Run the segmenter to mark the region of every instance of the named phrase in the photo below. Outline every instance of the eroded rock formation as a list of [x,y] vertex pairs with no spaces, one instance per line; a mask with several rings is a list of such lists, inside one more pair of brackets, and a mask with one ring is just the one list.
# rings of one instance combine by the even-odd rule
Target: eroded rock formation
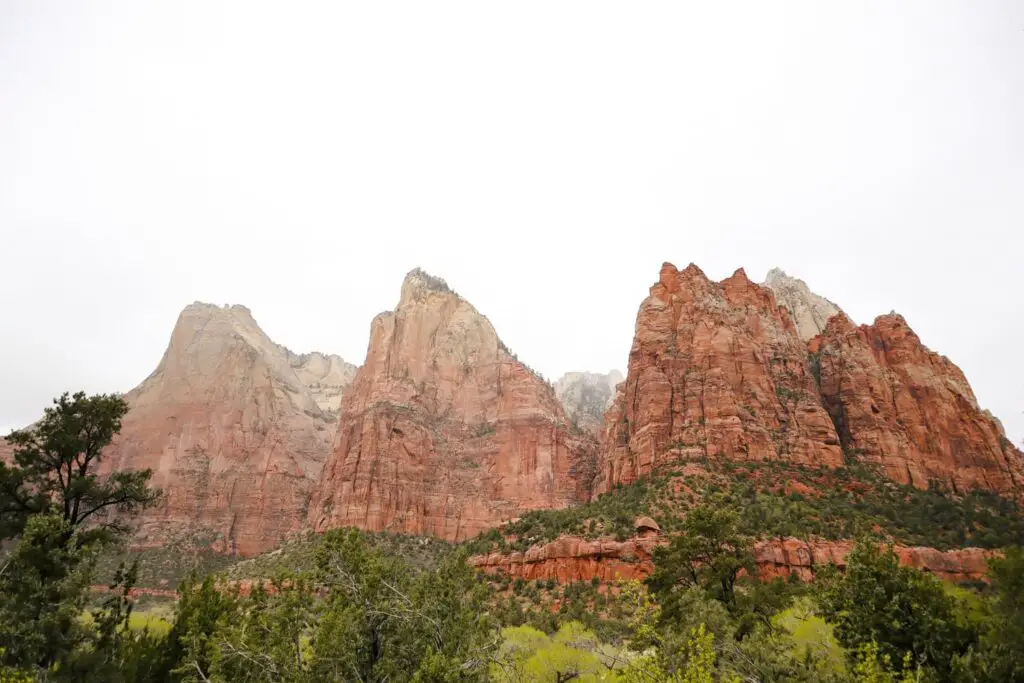
[[326,414],[336,418],[339,412],[342,395],[355,376],[358,367],[346,362],[340,356],[315,352],[304,354],[296,354],[287,350],[290,364],[297,377],[307,388],[320,409]]
[[[494,575],[502,574],[527,580],[554,580],[564,583],[597,579],[602,582],[626,581],[646,578],[655,569],[652,559],[654,551],[662,541],[655,537],[637,537],[621,542],[610,540],[587,540],[565,535],[549,543],[532,547],[525,552],[495,553],[470,557],[470,563],[486,573]],[[793,538],[764,540],[756,544],[754,553],[760,576],[765,579],[794,575],[805,582],[811,580],[818,568],[833,563],[845,569],[847,556],[854,547],[852,542],[806,541]],[[932,548],[896,546],[894,550],[901,564],[914,567],[948,581],[983,580],[987,572],[987,560],[994,553],[976,548],[940,552]]]
[[103,462],[105,470],[153,469],[153,485],[165,491],[161,504],[142,515],[134,543],[141,546],[160,545],[175,537],[188,536],[228,552],[250,554],[268,549],[304,523],[308,498],[329,453],[334,421],[322,411],[306,384],[296,374],[289,353],[264,334],[244,306],[221,307],[195,302],[181,313],[166,351],[156,370],[139,386],[124,396],[131,407]]
[[925,488],[932,479],[960,492],[976,486],[1019,497],[1024,491],[1024,456],[1005,436],[999,421],[981,409],[962,371],[948,359],[927,349],[901,316],[894,314],[879,316],[872,325],[855,326],[844,314],[833,316],[822,335],[810,341],[813,364],[820,369],[821,393],[849,456],[880,465],[891,479]]
[[598,490],[607,490],[617,482],[630,482],[670,461],[701,457],[753,460],[779,459],[801,464],[835,466],[844,462],[837,433],[821,402],[806,350],[788,313],[776,303],[771,291],[750,281],[742,270],[719,283],[710,281],[694,264],[681,271],[666,263],[638,313],[627,378],[606,417],[602,438],[602,461]]
[[783,270],[776,268],[769,271],[764,285],[772,290],[778,303],[788,310],[793,320],[800,338],[806,341],[819,334],[824,330],[829,318],[842,311],[837,305],[821,296],[812,292],[804,281],[787,275]]
[[416,269],[405,278],[396,310],[378,315],[372,323],[367,357],[342,401],[339,429],[330,461],[311,501],[309,520],[316,531],[339,525],[431,535],[451,540],[465,539],[531,509],[562,507],[589,496],[596,443],[584,435],[574,434],[562,408],[550,387],[508,352],[488,320],[440,280]]
[[554,385],[556,396],[562,404],[570,421],[581,429],[595,436],[599,435],[605,413],[614,401],[616,385],[625,379],[619,371],[613,370],[606,374],[583,372],[569,372],[562,376]]

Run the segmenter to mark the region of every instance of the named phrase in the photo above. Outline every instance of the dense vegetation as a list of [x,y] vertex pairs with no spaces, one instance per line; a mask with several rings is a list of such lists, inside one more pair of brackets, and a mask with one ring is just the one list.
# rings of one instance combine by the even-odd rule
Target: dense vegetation
[[[154,501],[147,474],[98,476],[96,467],[126,408],[120,397],[61,396],[33,431],[14,435],[15,461],[0,465],[0,524],[8,546],[0,568],[0,681],[321,682],[587,681],[709,683],[713,681],[811,681],[894,683],[945,681],[968,683],[1024,682],[1024,551],[1012,546],[990,564],[992,584],[974,589],[945,585],[923,573],[899,565],[892,549],[863,534],[843,571],[825,569],[813,584],[757,580],[752,553],[755,536],[802,530],[845,538],[881,527],[891,539],[942,544],[1017,544],[1021,532],[1016,507],[977,492],[955,500],[937,491],[914,492],[857,473],[786,469],[778,465],[717,467],[633,484],[578,509],[530,515],[511,526],[512,541],[491,533],[475,547],[523,544],[569,532],[585,535],[630,534],[636,514],[652,514],[670,533],[670,541],[655,552],[655,573],[643,584],[529,582],[477,574],[466,562],[470,548],[416,538],[341,529],[295,539],[272,553],[203,576],[204,560],[194,558],[171,567],[178,573],[192,563],[174,605],[140,614],[130,595],[150,554],[131,564],[109,560],[124,556],[122,519]],[[110,574],[111,590],[98,600],[88,590],[102,570]],[[116,519],[97,512],[113,508],[122,513]]]
[[677,531],[686,511],[696,506],[734,507],[740,510],[739,524],[745,533],[759,537],[818,537],[831,540],[849,539],[872,531],[895,543],[934,547],[940,549],[967,547],[997,548],[1024,544],[1024,511],[1013,501],[980,489],[956,497],[936,487],[923,490],[890,482],[868,466],[856,464],[834,470],[773,462],[724,462],[705,460],[694,463],[703,469],[685,474],[672,469],[618,488],[585,505],[561,510],[532,511],[513,523],[481,535],[470,544],[473,552],[521,550],[567,533],[590,538],[609,536],[623,540],[633,534],[636,516],[652,516],[666,532]]

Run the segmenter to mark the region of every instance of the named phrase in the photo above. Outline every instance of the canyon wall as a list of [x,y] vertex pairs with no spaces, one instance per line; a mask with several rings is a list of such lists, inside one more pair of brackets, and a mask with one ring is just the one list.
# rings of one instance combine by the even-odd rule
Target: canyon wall
[[[571,536],[563,536],[551,542],[532,547],[525,552],[495,553],[470,557],[470,564],[490,575],[505,575],[530,581],[552,579],[562,583],[598,580],[604,583],[644,579],[655,570],[652,558],[655,549],[665,541],[655,536],[639,536],[621,542],[612,540],[586,540]],[[793,538],[762,540],[755,545],[754,556],[761,578],[768,580],[778,577],[787,578],[792,574],[804,581],[810,581],[818,569],[832,563],[843,569],[855,543],[847,541],[807,541]],[[987,560],[994,553],[975,548],[939,552],[934,548],[895,546],[894,550],[902,565],[914,567],[948,581],[984,580],[987,573]]]
[[812,361],[819,374],[823,402],[837,426],[839,436],[851,457],[878,465],[893,480],[925,488],[932,479],[959,493],[976,486],[1020,498],[1024,491],[1024,456],[1006,437],[999,422],[989,413],[981,409],[963,372],[947,358],[929,350],[898,314],[881,315],[870,325],[855,326],[844,314],[833,316],[822,334],[811,340]]
[[159,366],[141,385],[124,395],[129,407],[120,432],[101,461],[104,471],[153,469],[152,484],[165,492],[158,505],[142,514],[133,543],[140,546],[158,546],[180,536],[211,544],[224,551],[248,554],[264,551],[303,526],[308,498],[329,453],[335,421],[321,409],[307,385],[295,373],[289,352],[267,338],[244,306],[221,307],[196,302],[181,313]]
[[512,355],[499,338],[489,321],[441,280],[416,269],[405,278],[396,310],[378,315],[372,323],[366,359],[342,400],[338,432],[330,461],[309,505],[309,524],[318,531],[337,526],[431,535],[450,540],[463,540],[532,509],[557,508],[590,498],[597,442],[572,428],[551,387]]
[[618,483],[627,483],[673,461],[703,457],[748,460],[781,460],[810,465],[837,466],[844,462],[838,435],[823,406],[808,360],[807,352],[788,313],[776,303],[771,291],[750,281],[742,270],[721,282],[712,282],[694,264],[681,271],[666,263],[638,313],[626,380],[605,418],[598,490],[606,491]]

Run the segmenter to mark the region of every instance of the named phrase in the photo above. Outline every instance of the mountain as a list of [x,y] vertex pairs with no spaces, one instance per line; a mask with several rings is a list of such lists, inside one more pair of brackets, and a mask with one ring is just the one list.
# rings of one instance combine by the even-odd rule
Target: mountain
[[604,492],[619,483],[628,483],[666,463],[703,457],[740,460],[779,460],[808,465],[836,466],[844,463],[839,438],[825,409],[808,361],[807,351],[789,315],[776,302],[771,291],[750,281],[742,269],[721,282],[713,282],[694,264],[681,271],[666,262],[638,313],[626,380],[607,416],[602,435],[602,453],[598,489]]
[[765,286],[754,285],[741,270],[720,283],[711,282],[694,264],[682,271],[667,263],[639,310],[627,377],[608,415],[603,430],[598,491],[632,481],[665,463],[704,458],[740,460],[777,460],[791,464],[832,467],[856,461],[877,464],[890,480],[924,489],[933,481],[959,494],[977,487],[1020,498],[1024,493],[1024,455],[1004,436],[1000,423],[979,405],[962,371],[945,357],[928,350],[899,314],[882,315],[871,325],[856,326],[838,307],[810,291],[804,283],[773,269]]
[[195,537],[227,552],[250,554],[272,547],[288,533],[302,528],[308,498],[329,453],[336,420],[318,402],[329,406],[342,387],[341,365],[322,356],[303,360],[267,338],[245,306],[216,306],[197,302],[185,308],[178,319],[161,362],[144,382],[124,396],[130,408],[103,462],[107,471],[150,468],[154,473],[152,483],[166,493],[158,506],[143,514],[134,543],[141,546],[157,546],[181,536]]
[[613,370],[606,374],[583,372],[568,372],[555,382],[554,389],[556,396],[563,406],[571,422],[585,431],[597,437],[600,433],[606,411],[614,402],[616,385],[625,379],[618,370]]
[[829,319],[834,315],[842,312],[839,307],[827,299],[812,292],[804,281],[787,275],[783,270],[776,268],[769,271],[764,285],[772,290],[778,303],[790,313],[801,339],[806,341],[823,332]]
[[521,362],[502,344],[489,320],[440,280],[418,269],[406,275],[396,310],[378,315],[371,324],[367,357],[341,402],[339,425],[333,453],[310,503],[309,522],[317,531],[339,525],[431,535],[451,540],[462,540],[531,509],[563,507],[589,496],[596,450],[595,440],[575,432],[551,387]]
[[843,314],[832,317],[822,335],[811,340],[812,361],[819,376],[823,400],[836,425],[840,439],[851,457],[879,465],[892,480],[925,488],[933,479],[958,493],[977,487],[1020,497],[1024,494],[1024,456],[1006,437],[998,420],[981,408],[963,372],[947,358],[928,350],[900,314],[881,315],[870,325],[856,326]]
[[337,417],[344,391],[352,381],[358,368],[336,355],[317,352],[305,354],[296,354],[286,349],[290,364],[299,381],[307,388],[320,409],[327,415]]

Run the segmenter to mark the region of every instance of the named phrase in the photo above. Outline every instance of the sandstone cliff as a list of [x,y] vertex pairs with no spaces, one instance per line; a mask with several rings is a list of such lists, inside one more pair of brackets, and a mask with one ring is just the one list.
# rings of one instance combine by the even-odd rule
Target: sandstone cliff
[[879,465],[891,479],[925,488],[934,479],[957,491],[980,487],[1019,497],[1024,493],[1024,456],[1004,435],[1000,424],[989,412],[981,410],[963,372],[948,359],[927,349],[901,316],[894,314],[879,316],[872,325],[856,326],[844,315],[833,316],[823,334],[810,342],[813,363],[819,368],[821,393],[849,456]]
[[822,404],[805,348],[788,313],[776,303],[771,291],[750,281],[742,270],[719,283],[712,282],[693,264],[681,272],[667,262],[638,312],[627,377],[606,417],[602,435],[602,453],[598,489],[605,492],[618,482],[628,483],[668,462],[699,457],[751,460],[780,459],[802,464],[836,466],[844,462],[837,433]]
[[372,323],[366,359],[344,397],[332,456],[310,504],[309,521],[316,530],[348,525],[369,529],[432,535],[460,541],[530,509],[562,507],[589,496],[596,444],[586,436],[575,435],[551,387],[516,359],[502,344],[489,321],[442,281],[416,269],[405,278],[396,310],[378,315]]
[[340,356],[315,352],[304,354],[296,354],[286,349],[290,365],[299,381],[306,387],[321,411],[334,418],[338,417],[342,395],[355,376],[357,367],[344,361]]
[[[532,547],[525,552],[495,553],[471,557],[469,563],[488,574],[502,574],[527,580],[555,580],[562,583],[597,580],[604,582],[642,580],[651,574],[654,568],[652,559],[654,551],[664,541],[656,537],[635,537],[622,542],[610,540],[587,540],[566,535],[549,543]],[[793,538],[761,540],[755,546],[754,553],[760,576],[764,579],[794,575],[805,582],[811,580],[818,569],[831,563],[845,569],[847,557],[855,543],[847,541],[806,541]],[[976,548],[940,552],[932,548],[897,546],[894,549],[902,565],[914,567],[948,581],[983,580],[987,573],[987,560],[994,553]]]
[[801,339],[806,341],[819,334],[824,330],[829,318],[842,311],[834,303],[812,292],[804,281],[790,276],[780,269],[776,268],[769,271],[764,285],[772,290],[778,303],[790,313]]
[[224,551],[250,554],[266,550],[303,524],[308,497],[330,451],[333,421],[322,411],[306,383],[297,376],[289,352],[271,341],[260,329],[248,310],[241,306],[222,307],[195,302],[181,313],[166,351],[156,370],[139,386],[124,396],[130,409],[103,463],[106,470],[153,469],[153,484],[166,492],[159,505],[142,516],[135,542],[138,546],[159,545],[179,535],[197,536]]
[[555,382],[554,388],[556,396],[562,404],[568,417],[573,424],[596,437],[600,433],[605,413],[614,401],[616,385],[624,380],[622,374],[615,369],[606,374],[583,372],[568,372]]

